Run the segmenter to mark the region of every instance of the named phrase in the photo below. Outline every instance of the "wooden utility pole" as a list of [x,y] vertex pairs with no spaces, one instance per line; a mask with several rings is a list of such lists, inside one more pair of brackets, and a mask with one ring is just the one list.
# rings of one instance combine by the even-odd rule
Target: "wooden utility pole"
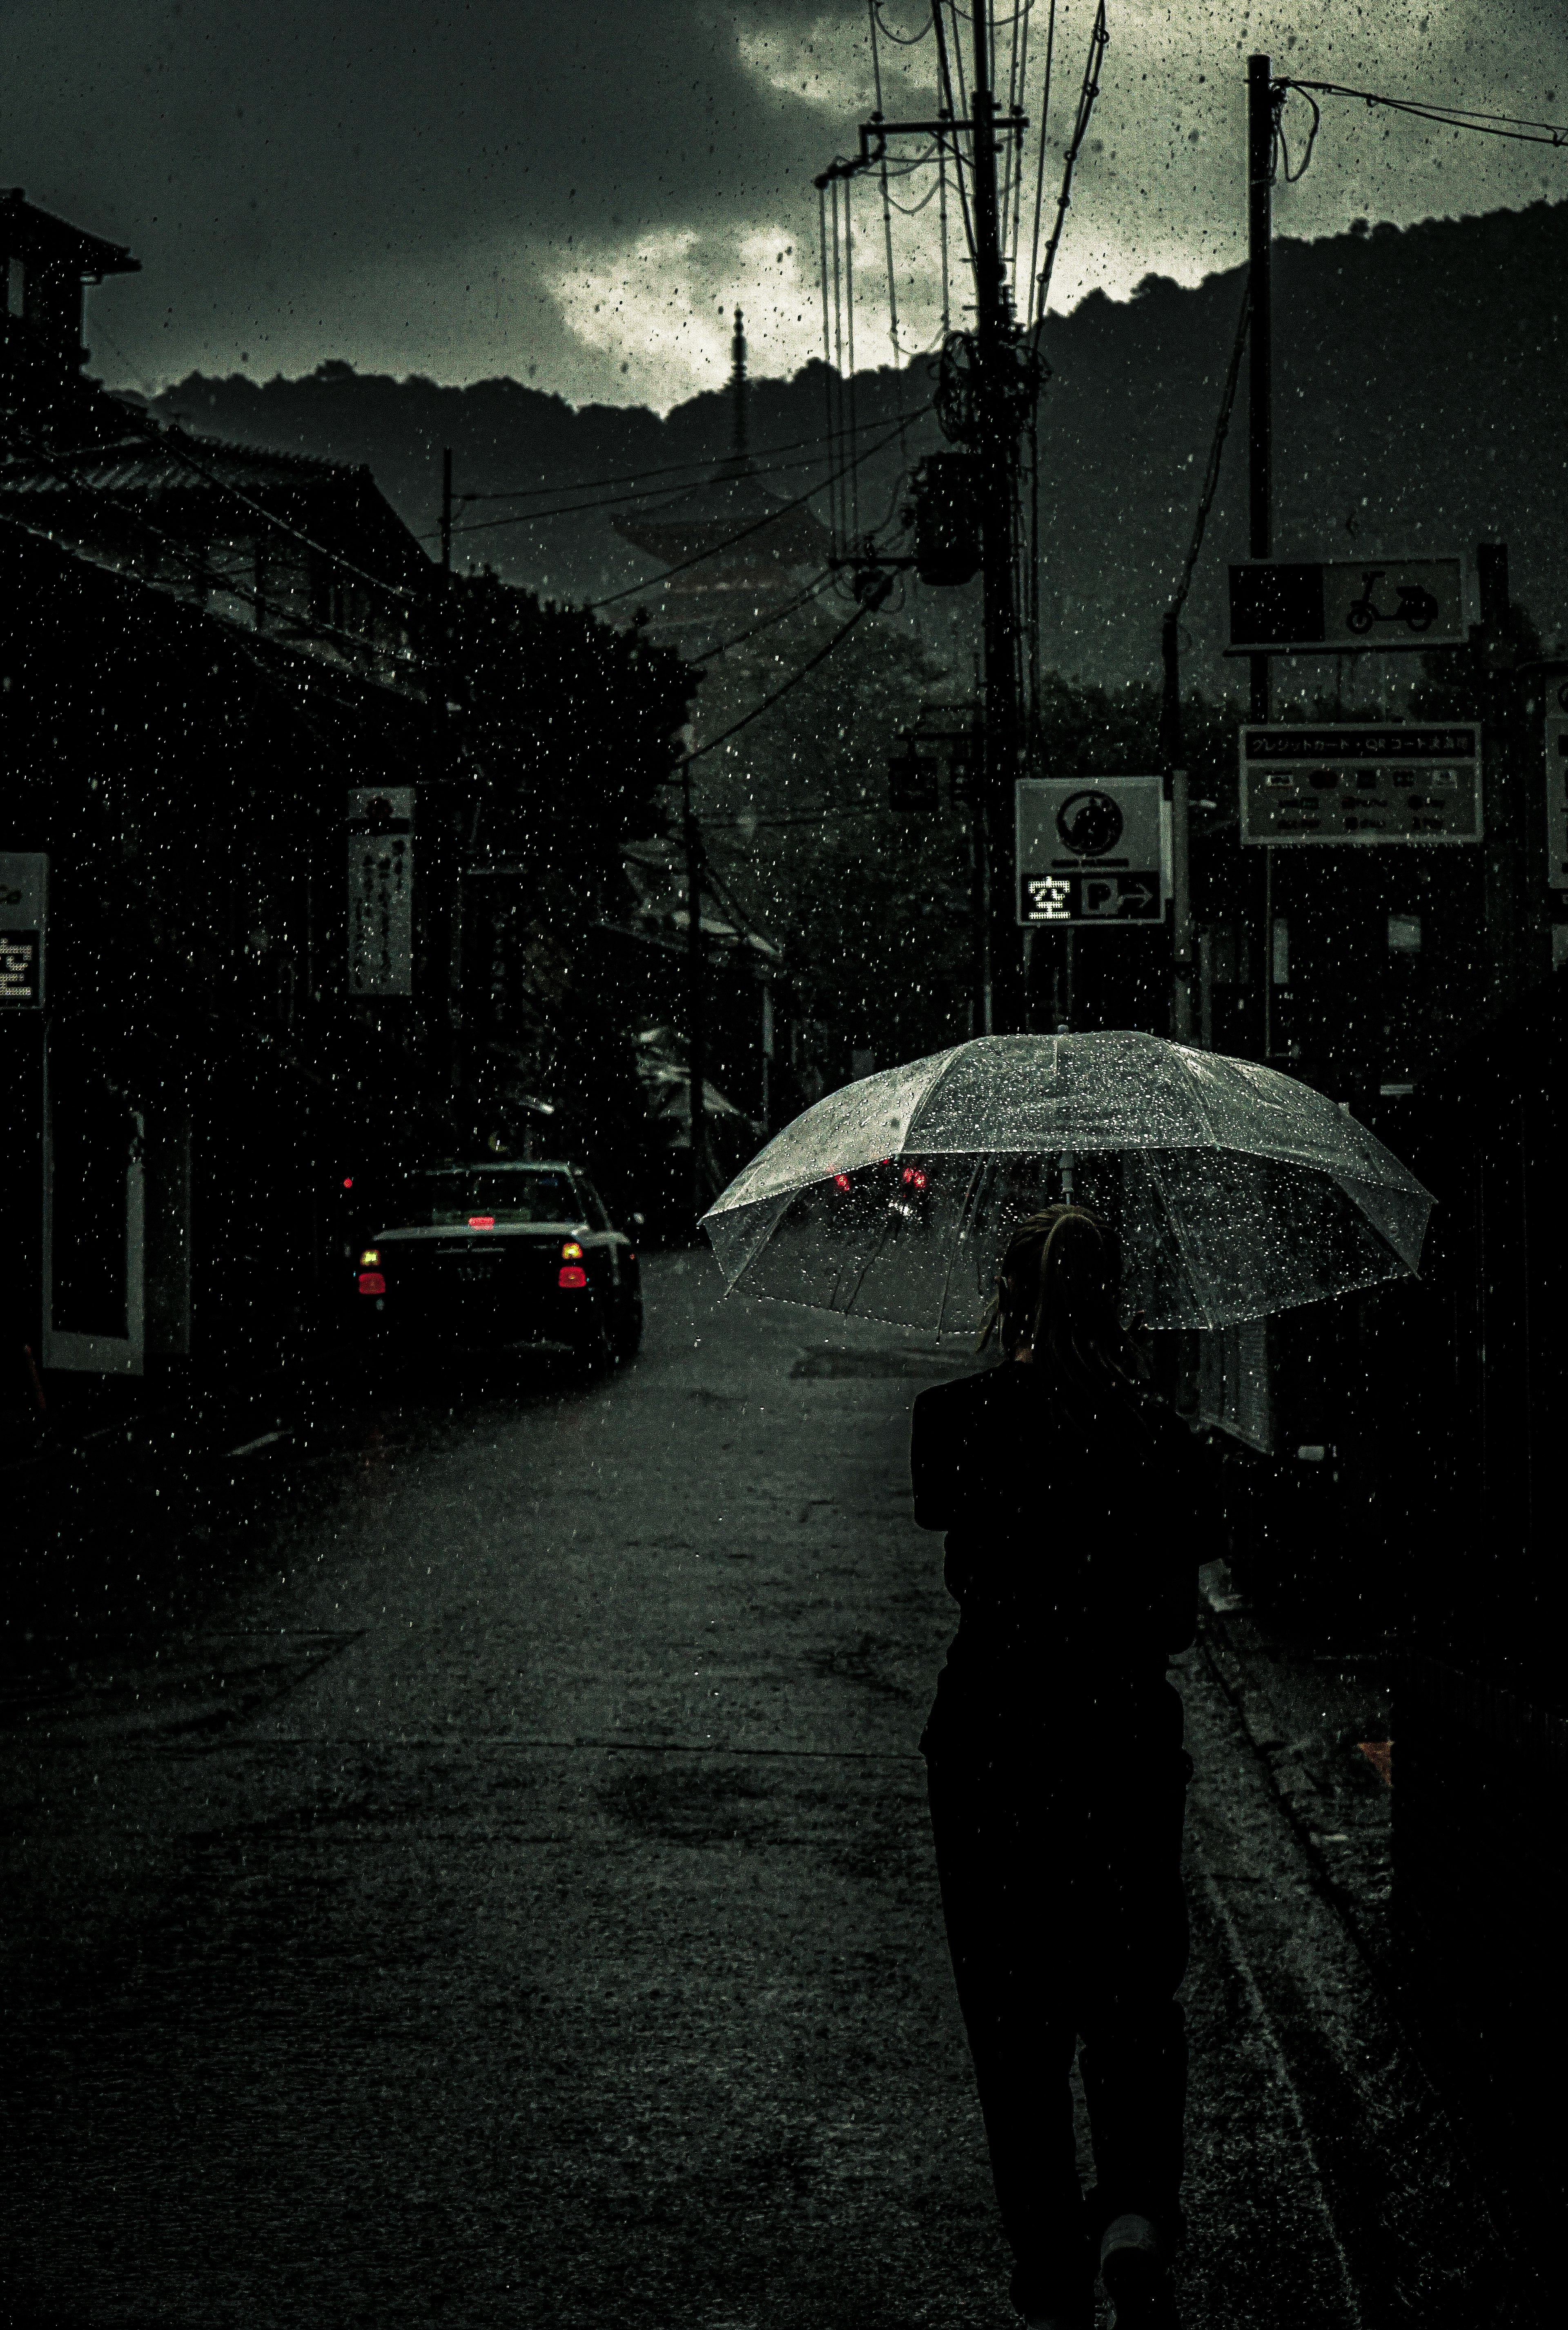
[[1017,347],[1001,243],[997,172],[996,99],[991,73],[991,0],[974,0],[971,81],[972,153],[971,187],[975,240],[977,414],[980,497],[985,715],[979,826],[984,843],[987,905],[983,984],[987,1032],[1021,1032],[1025,1015],[1022,946],[1016,918],[1015,788],[1019,772],[1018,607],[1015,542],[1018,453]]
[[688,952],[687,1036],[690,1146],[694,1227],[707,1208],[705,1097],[706,1066],[706,969],[702,922],[703,851],[700,827],[694,808],[690,759],[682,764],[683,826],[687,883]]
[[1166,613],[1162,629],[1163,687],[1160,741],[1166,791],[1171,805],[1171,848],[1173,986],[1172,1033],[1177,1042],[1190,1042],[1193,1031],[1193,924],[1191,903],[1189,827],[1189,790],[1181,718],[1179,655],[1180,605],[1174,605]]
[[[1248,62],[1249,383],[1249,555],[1255,560],[1272,556],[1271,178],[1273,166],[1274,121],[1270,57],[1254,53]],[[1270,659],[1266,654],[1251,657],[1251,718],[1267,722],[1270,713]]]
[[452,488],[452,450],[449,448],[442,451],[442,488],[440,522],[440,564],[443,571],[450,571],[453,500]]

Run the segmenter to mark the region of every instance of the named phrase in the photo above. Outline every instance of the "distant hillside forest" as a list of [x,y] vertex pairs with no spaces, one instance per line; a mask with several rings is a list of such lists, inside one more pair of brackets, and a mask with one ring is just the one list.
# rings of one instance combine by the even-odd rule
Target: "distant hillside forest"
[[[1366,229],[1314,242],[1280,241],[1275,260],[1277,554],[1379,558],[1407,551],[1473,553],[1478,540],[1509,544],[1513,586],[1549,647],[1568,632],[1568,539],[1561,519],[1568,466],[1568,367],[1563,354],[1568,289],[1568,204],[1537,204],[1524,211]],[[526,497],[459,503],[455,563],[492,564],[503,575],[557,599],[597,599],[656,573],[611,531],[630,477],[652,501],[694,472],[656,478],[675,464],[718,459],[731,443],[728,399],[707,393],[660,417],[645,408],[584,407],[501,378],[458,389],[372,375],[330,362],[302,380],[187,377],[152,407],[197,431],[368,464],[407,522],[435,548],[442,447],[451,447],[458,495]],[[1190,289],[1151,275],[1124,304],[1095,292],[1048,327],[1044,346],[1053,371],[1040,407],[1043,662],[1063,673],[1112,686],[1154,674],[1161,615],[1185,551],[1242,293],[1242,270]],[[1187,621],[1185,677],[1214,691],[1235,681],[1222,662],[1224,564],[1245,543],[1244,387]],[[781,498],[822,482],[825,368],[818,361],[790,380],[757,380],[751,393],[751,445]],[[908,461],[938,440],[926,366],[898,377],[886,369],[856,381],[857,442],[873,446],[903,413],[914,417],[902,440],[860,469],[860,526],[881,523]],[[930,607],[934,630],[953,611]]]

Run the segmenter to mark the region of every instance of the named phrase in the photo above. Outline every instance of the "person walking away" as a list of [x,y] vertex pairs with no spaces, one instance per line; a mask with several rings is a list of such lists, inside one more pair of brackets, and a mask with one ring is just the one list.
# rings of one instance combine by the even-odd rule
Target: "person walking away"
[[[1180,2240],[1186,2048],[1178,1990],[1189,1947],[1179,1857],[1187,1779],[1182,1700],[1166,1677],[1167,1660],[1195,1639],[1197,1565],[1220,1550],[1206,1452],[1142,1381],[1142,1359],[1119,1321],[1120,1247],[1111,1226],[1082,1207],[1054,1205],[1022,1222],[1009,1242],[979,1348],[997,1338],[1001,1364],[921,1394],[913,1409],[912,1466],[916,1522],[946,1532],[945,1579],[961,1614],[922,1739],[942,1906],[1004,2228],[1015,2257],[1012,2299],[1033,2330],[1088,2330],[1095,2256],[1119,2330],[1177,2324],[1167,2265]],[[1097,2183],[1086,2196],[1078,2174],[1070,2076],[1076,2049],[1091,2123]]]

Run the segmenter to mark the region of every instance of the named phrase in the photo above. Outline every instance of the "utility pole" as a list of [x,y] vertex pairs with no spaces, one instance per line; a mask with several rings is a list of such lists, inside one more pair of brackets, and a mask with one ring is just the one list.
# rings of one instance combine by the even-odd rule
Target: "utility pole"
[[452,450],[449,447],[442,451],[442,487],[440,525],[440,564],[443,571],[449,572],[451,564],[451,545],[453,499],[452,489]]
[[706,1209],[708,1198],[705,1172],[706,971],[702,924],[703,857],[700,827],[694,810],[690,759],[682,765],[683,829],[687,879],[688,953],[688,1036],[689,1122],[694,1227]]
[[985,1032],[1018,1032],[1024,1027],[1025,999],[1015,863],[1015,786],[1019,772],[1018,613],[1015,548],[1018,421],[1016,337],[1001,245],[997,175],[996,99],[991,73],[991,0],[974,0],[971,77],[972,205],[975,233],[977,436],[980,499],[985,717],[980,806],[987,905],[984,990],[988,999]]
[[[1274,121],[1270,57],[1254,53],[1248,62],[1249,378],[1249,556],[1265,560],[1272,554],[1271,176],[1273,165]],[[1251,718],[1267,722],[1270,713],[1270,659],[1267,654],[1251,657]]]
[[1179,607],[1174,605],[1167,611],[1162,627],[1163,691],[1160,741],[1166,786],[1171,808],[1173,988],[1172,1032],[1176,1042],[1190,1043],[1193,1032],[1193,925],[1191,904],[1189,832],[1189,788],[1182,731],[1179,672]]

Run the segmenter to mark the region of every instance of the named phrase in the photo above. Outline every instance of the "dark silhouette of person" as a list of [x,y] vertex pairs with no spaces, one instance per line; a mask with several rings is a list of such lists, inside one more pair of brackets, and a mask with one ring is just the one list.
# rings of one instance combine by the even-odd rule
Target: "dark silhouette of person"
[[[1188,1927],[1179,1861],[1187,1778],[1182,1701],[1165,1674],[1168,1657],[1195,1640],[1197,1564],[1219,1549],[1207,1452],[1145,1384],[1139,1352],[1119,1321],[1120,1251],[1112,1227],[1085,1208],[1057,1204],[1021,1223],[1009,1242],[980,1348],[998,1338],[1001,1364],[922,1393],[914,1405],[912,1463],[916,1521],[946,1533],[945,1580],[961,1612],[923,1738],[939,1878],[959,1999],[972,2055],[1003,2226],[1015,2259],[1012,2300],[1034,2330],[1087,2330],[1096,2258],[1119,2330],[1177,2323],[1167,2265],[1180,2240],[1186,2047],[1177,1991],[1187,1964]],[[1086,2196],[1078,2174],[1070,2075],[1076,2051],[1093,2138],[1096,2185]]]

